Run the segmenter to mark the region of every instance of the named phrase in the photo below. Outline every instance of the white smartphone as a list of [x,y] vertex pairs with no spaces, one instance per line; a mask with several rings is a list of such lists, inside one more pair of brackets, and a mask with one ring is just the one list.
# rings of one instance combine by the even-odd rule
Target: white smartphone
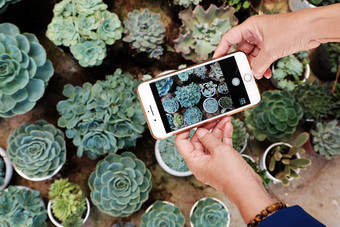
[[257,105],[261,99],[257,85],[250,68],[246,55],[242,52],[235,52],[235,53],[201,63],[157,77],[147,81],[142,82],[137,88],[137,93],[145,115],[152,136],[156,139],[162,139],[167,137],[199,126],[227,115],[231,115]]

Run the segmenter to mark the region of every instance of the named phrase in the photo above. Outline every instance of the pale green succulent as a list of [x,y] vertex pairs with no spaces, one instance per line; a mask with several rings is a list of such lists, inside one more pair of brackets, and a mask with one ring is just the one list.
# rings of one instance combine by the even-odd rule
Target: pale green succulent
[[112,45],[116,40],[120,40],[122,37],[123,28],[119,19],[117,15],[108,11],[103,11],[100,16],[102,19],[100,26],[98,30],[99,38],[100,38],[106,43],[110,45]]
[[142,161],[136,158],[134,154],[130,152],[125,152],[120,155],[115,154],[111,154],[97,164],[96,169],[90,176],[88,184],[91,190],[91,199],[94,205],[102,212],[115,217],[125,217],[129,216],[140,209],[142,205],[148,198],[149,193],[151,189],[151,174]]
[[0,25],[0,116],[4,118],[26,113],[34,107],[36,103],[43,95],[48,82],[54,72],[51,61],[46,59],[46,52],[42,45],[39,42],[35,35],[28,33],[21,34],[19,30],[14,24],[4,23]]
[[0,0],[0,14],[1,14],[6,11],[8,7],[10,4],[14,4],[21,1],[22,0]]
[[239,119],[231,117],[231,122],[233,126],[233,135],[232,133],[233,148],[239,152],[240,152],[246,143],[247,139],[249,138],[249,134],[247,133],[246,128],[244,124],[244,122]]
[[174,4],[176,5],[180,5],[186,8],[187,8],[192,5],[197,5],[202,1],[200,0],[174,0]]
[[77,44],[79,41],[81,36],[78,32],[78,28],[77,26],[73,21],[71,17],[64,18],[60,17],[54,17],[49,25],[47,30],[46,35],[55,45],[63,45],[68,47],[69,46]]
[[176,100],[180,103],[181,107],[191,107],[198,104],[201,98],[201,91],[200,86],[193,82],[191,84],[184,86],[180,86],[176,87],[175,95]]
[[19,126],[9,138],[8,141],[9,146],[7,151],[12,164],[19,170],[29,177],[38,178],[49,176],[53,174],[59,167],[65,163],[66,157],[66,146],[63,132],[52,125],[43,120],[39,120],[34,123],[26,123]]
[[106,47],[105,43],[101,40],[99,39],[95,39],[97,40],[92,40],[88,41],[82,40],[84,41],[71,46],[70,50],[73,55],[78,61],[80,65],[84,67],[93,66],[97,66],[101,64],[106,55]]
[[179,17],[182,21],[182,25],[180,28],[180,33],[178,38],[174,40],[176,52],[181,53],[185,59],[197,62],[207,60],[211,58],[224,33],[225,33],[233,26],[238,25],[238,19],[234,16],[235,8],[224,6],[219,7],[212,5],[205,11],[201,5],[197,5],[193,11],[190,7],[179,13]]

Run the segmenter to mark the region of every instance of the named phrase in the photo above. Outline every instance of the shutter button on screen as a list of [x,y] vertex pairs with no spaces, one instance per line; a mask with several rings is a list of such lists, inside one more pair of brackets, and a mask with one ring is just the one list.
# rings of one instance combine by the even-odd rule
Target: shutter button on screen
[[249,74],[245,74],[244,76],[244,80],[247,82],[250,82],[252,78],[253,77]]

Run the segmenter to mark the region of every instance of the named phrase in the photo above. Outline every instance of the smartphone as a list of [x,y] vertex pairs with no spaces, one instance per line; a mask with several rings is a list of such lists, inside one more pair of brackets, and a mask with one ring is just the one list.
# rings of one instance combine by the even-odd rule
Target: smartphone
[[162,139],[167,137],[199,126],[227,115],[231,115],[257,105],[261,99],[257,85],[250,68],[246,55],[242,52],[235,52],[235,53],[201,63],[163,75],[141,83],[137,88],[137,93],[147,121],[152,136],[156,139]]

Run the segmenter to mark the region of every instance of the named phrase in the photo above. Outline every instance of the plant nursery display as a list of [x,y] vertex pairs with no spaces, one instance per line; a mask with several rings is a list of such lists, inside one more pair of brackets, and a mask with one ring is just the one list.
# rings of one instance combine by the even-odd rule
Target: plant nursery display
[[34,123],[26,123],[19,126],[10,136],[8,140],[9,147],[7,151],[10,159],[16,171],[21,175],[27,178],[33,178],[30,180],[43,180],[49,178],[58,172],[66,160],[66,146],[63,132],[44,120],[39,120]]
[[167,202],[158,201],[154,202],[150,208],[150,210],[143,214],[140,227],[158,226],[171,227],[181,227],[185,224],[185,219],[183,215],[180,210],[180,208],[168,202]]
[[271,181],[271,179],[267,177],[266,172],[268,171],[264,169],[262,170],[261,170],[256,162],[247,157],[242,154],[242,156],[255,172],[261,177],[264,188],[265,186],[266,188]]
[[11,226],[15,227],[19,226],[32,227],[44,227],[48,225],[46,221],[47,217],[47,213],[39,191],[37,190],[32,190],[27,188],[15,186],[11,186],[6,190],[0,192],[0,226]]
[[240,153],[242,153],[244,150],[247,144],[247,139],[249,138],[249,134],[247,133],[246,128],[244,124],[244,122],[239,119],[232,117],[231,118],[231,122],[233,126],[233,135],[232,133],[233,148],[239,152]]

